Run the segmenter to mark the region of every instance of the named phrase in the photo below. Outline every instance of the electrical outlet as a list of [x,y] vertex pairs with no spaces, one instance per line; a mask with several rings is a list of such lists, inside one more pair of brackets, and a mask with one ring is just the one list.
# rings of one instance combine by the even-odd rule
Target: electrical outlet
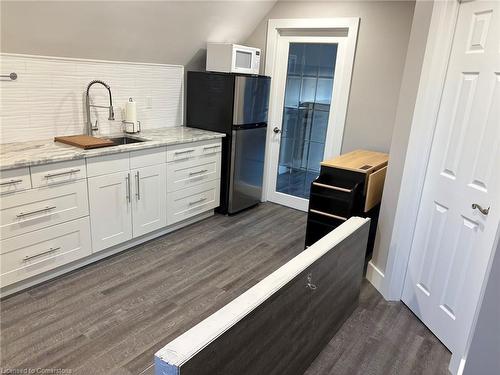
[[153,100],[152,96],[147,96],[146,99],[146,109],[152,109],[153,107]]

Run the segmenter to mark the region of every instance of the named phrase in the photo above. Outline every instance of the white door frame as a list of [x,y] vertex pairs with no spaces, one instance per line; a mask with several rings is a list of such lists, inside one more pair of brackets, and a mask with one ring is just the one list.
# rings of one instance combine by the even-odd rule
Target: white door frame
[[[308,19],[272,19],[268,21],[268,27],[265,66],[265,74],[272,77],[276,77],[280,60],[278,52],[279,41],[283,34],[302,36],[313,35],[336,36],[345,38],[342,53],[337,55],[336,70],[334,85],[336,91],[332,99],[332,107],[337,109],[330,119],[335,126],[328,137],[333,141],[326,141],[325,148],[325,153],[330,157],[340,155],[348,102],[359,24],[359,18]],[[279,111],[281,107],[280,102],[284,97],[280,91],[283,87],[277,79],[271,79],[271,91],[269,107],[269,121],[267,130],[266,153],[264,169],[262,201],[267,201],[272,184],[275,180],[273,174],[277,173],[272,167],[271,161],[279,156],[274,154],[271,145],[274,138],[273,128],[277,126],[281,128],[281,124],[274,124],[273,119],[281,119],[282,115]],[[298,208],[307,211],[307,200],[303,199]],[[326,152],[326,145],[330,149]]]

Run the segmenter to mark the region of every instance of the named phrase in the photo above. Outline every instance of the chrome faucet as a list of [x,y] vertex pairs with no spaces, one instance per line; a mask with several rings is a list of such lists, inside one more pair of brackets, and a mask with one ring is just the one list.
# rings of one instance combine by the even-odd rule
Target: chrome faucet
[[[110,86],[104,82],[100,80],[92,80],[88,85],[86,91],[86,103],[87,125],[87,134],[92,136],[92,132],[98,130],[98,122],[96,119],[95,125],[93,125],[90,116],[90,107],[103,108],[107,108],[109,111],[109,115],[108,120],[115,120],[114,116],[114,112],[112,102],[112,96]],[[89,94],[90,88],[95,84],[100,84],[104,86],[108,90],[109,96],[109,106],[105,106],[93,105],[90,104],[90,99]]]

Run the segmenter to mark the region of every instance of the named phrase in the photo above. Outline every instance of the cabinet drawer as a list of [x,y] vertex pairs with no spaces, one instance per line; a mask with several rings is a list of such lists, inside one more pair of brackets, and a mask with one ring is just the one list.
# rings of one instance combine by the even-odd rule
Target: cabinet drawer
[[142,150],[134,151],[130,153],[130,169],[134,169],[149,166],[166,163],[166,147],[162,147],[158,148],[154,148]]
[[203,141],[171,146],[167,146],[167,162],[172,162],[178,160],[183,160],[193,158],[199,156],[216,154],[221,152],[221,140],[219,139],[217,140]]
[[1,283],[2,287],[42,273],[71,262],[91,254],[89,217],[79,219],[1,241],[2,254],[0,256],[1,262]]
[[306,239],[305,243],[306,247],[310,246],[320,239],[345,222],[345,220],[336,218],[318,213],[310,210],[308,216],[307,226],[306,233]]
[[167,192],[171,192],[200,184],[207,181],[211,181],[216,179],[220,179],[220,154],[212,154],[175,162],[167,164],[167,173],[168,177],[167,182]]
[[87,186],[86,180],[81,180],[74,183],[68,184],[57,185],[44,188],[34,189],[2,197],[0,207],[0,213],[1,223],[0,225],[2,238],[8,238],[56,224],[75,219],[88,215],[88,209]]
[[91,177],[114,173],[118,172],[127,171],[130,169],[130,152],[125,152],[123,153],[113,154],[88,158],[86,162],[87,166],[87,176]]
[[28,167],[24,168],[18,168],[4,171],[0,172],[0,193],[3,194],[9,193],[13,193],[29,189],[31,188],[31,183],[30,172]]
[[47,186],[61,183],[70,182],[86,178],[85,160],[81,159],[41,165],[31,167],[32,184],[34,188]]
[[167,194],[167,225],[170,225],[201,213],[215,208],[219,206],[220,194],[220,179],[206,182],[206,183]]
[[309,204],[309,208],[338,216],[347,218],[351,216],[356,205],[355,200],[358,195],[358,185],[353,186],[350,188],[340,187],[313,182],[311,186],[311,190]]

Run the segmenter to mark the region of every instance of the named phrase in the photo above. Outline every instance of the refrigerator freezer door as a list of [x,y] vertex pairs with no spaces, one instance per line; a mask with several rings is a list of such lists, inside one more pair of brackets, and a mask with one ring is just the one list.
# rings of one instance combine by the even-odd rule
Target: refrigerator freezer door
[[233,120],[233,125],[267,123],[268,115],[270,84],[270,77],[258,76],[235,76],[234,97]]
[[231,214],[252,206],[260,202],[262,193],[262,188],[264,164],[266,136],[267,127],[261,127],[252,129],[236,130],[232,132],[231,153],[231,169],[228,212]]

